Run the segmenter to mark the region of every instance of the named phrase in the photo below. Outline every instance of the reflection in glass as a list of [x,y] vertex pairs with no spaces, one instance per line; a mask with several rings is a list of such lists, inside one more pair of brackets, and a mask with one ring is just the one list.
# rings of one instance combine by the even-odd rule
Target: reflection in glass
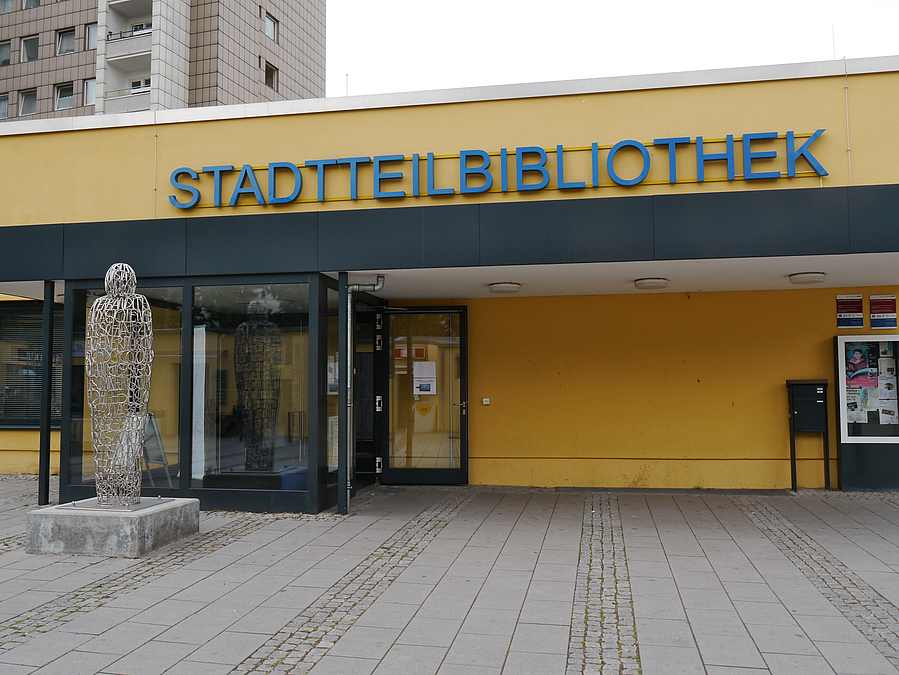
[[248,304],[247,311],[249,319],[238,326],[235,337],[235,376],[238,399],[234,413],[240,415],[246,453],[245,469],[249,471],[269,471],[273,468],[275,427],[279,401],[281,357],[281,340],[279,328],[268,319],[269,311],[263,300],[255,299]]
[[[155,353],[150,384],[149,407],[144,437],[141,483],[143,489],[161,487],[176,488],[179,471],[179,420],[180,398],[182,289],[178,287],[157,288],[138,287],[136,292],[145,296],[150,304],[154,339],[153,344]],[[90,417],[85,405],[87,390],[85,374],[85,329],[88,313],[95,300],[105,294],[101,289],[74,291],[75,315],[72,349],[72,390],[70,433],[70,484],[93,484],[95,479]]]
[[280,490],[307,490],[309,304],[308,283],[292,284],[256,284],[195,287],[193,298],[193,365],[192,378],[191,485],[195,487]]
[[460,318],[456,313],[393,315],[390,319],[390,453],[390,468],[461,468],[460,417],[461,413]]

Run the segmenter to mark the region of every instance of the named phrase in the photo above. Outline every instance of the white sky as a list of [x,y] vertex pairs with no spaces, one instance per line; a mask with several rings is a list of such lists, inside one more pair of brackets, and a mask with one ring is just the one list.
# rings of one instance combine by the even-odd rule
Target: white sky
[[899,55],[899,0],[668,0],[591,0],[327,0],[327,97],[472,86],[665,72],[889,55]]

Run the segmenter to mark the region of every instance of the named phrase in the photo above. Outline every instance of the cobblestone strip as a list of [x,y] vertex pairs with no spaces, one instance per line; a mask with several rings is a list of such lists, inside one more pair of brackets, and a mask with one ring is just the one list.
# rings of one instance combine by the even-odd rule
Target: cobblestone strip
[[[262,514],[240,513],[230,522],[208,533],[203,534],[159,552],[153,556],[137,561],[130,566],[61,596],[49,602],[0,623],[0,654],[5,652],[29,640],[38,634],[45,633],[61,626],[82,614],[88,612],[171,572],[238,540],[250,532],[270,522],[287,518],[310,520],[324,517],[293,514]],[[328,515],[324,519],[336,519],[338,516]]]
[[570,636],[566,675],[598,674],[605,675],[636,675],[642,672],[638,648],[632,597],[625,555],[624,540],[617,497],[610,494],[589,494],[585,501],[585,509]]
[[883,596],[780,513],[763,498],[740,496],[730,497],[743,511],[816,587],[895,667],[899,668],[899,608]]
[[474,498],[477,493],[472,491],[455,491],[411,520],[335,584],[325,591],[322,596],[274,635],[246,660],[230,672],[235,673],[271,673],[296,675],[308,672],[352,625],[361,614],[372,605],[390,584],[426,547],[461,508]]

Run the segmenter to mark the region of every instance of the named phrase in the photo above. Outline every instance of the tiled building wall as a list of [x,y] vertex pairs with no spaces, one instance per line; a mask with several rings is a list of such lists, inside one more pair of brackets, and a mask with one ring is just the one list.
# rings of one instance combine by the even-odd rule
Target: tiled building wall
[[190,30],[190,0],[167,0],[153,4],[153,53],[158,54],[158,58],[154,58],[151,67],[151,78],[153,85],[150,95],[150,109],[172,109],[188,107],[188,92],[189,80],[188,73]]
[[[96,49],[86,49],[86,26],[97,22],[97,0],[66,0],[62,2],[51,2],[35,8],[18,10],[0,15],[0,43],[10,41],[10,65],[0,67],[0,96],[8,95],[8,119],[31,119],[94,114],[94,105],[84,105],[84,81],[95,79]],[[75,52],[57,56],[57,31],[75,29]],[[37,90],[37,113],[24,116],[20,115],[19,105],[22,91]],[[38,60],[22,62],[22,38],[35,35],[39,38]],[[69,83],[74,86],[73,108],[57,110],[57,87]]]
[[[192,8],[191,61],[190,65],[191,87],[190,106],[237,104],[262,101],[323,97],[325,92],[325,0],[264,0],[260,3],[253,0],[193,0]],[[277,21],[277,40],[273,40],[265,33],[266,13]],[[266,64],[277,69],[276,87],[266,85]]]

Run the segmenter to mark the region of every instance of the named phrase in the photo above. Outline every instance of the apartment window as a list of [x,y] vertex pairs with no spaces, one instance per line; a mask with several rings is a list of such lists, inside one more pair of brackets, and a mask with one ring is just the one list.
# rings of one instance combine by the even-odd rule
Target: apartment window
[[265,17],[265,35],[276,43],[278,42],[278,29],[279,25],[277,20],[266,12]]
[[26,115],[35,114],[37,111],[37,89],[32,89],[20,92],[19,105],[19,115]]
[[146,22],[132,24],[131,28],[132,30],[132,34],[137,34],[148,31],[152,30],[151,20]]
[[57,55],[69,54],[75,52],[75,28],[57,31]]
[[0,119],[6,119],[8,116],[8,96],[8,94],[0,95]]
[[26,9],[40,7],[41,3],[41,0],[24,0],[23,4],[23,8]]
[[150,90],[151,80],[150,78],[145,78],[131,81],[131,93],[134,94],[145,93]]
[[73,83],[67,83],[56,86],[56,110],[61,110],[73,108],[74,96],[74,88]]
[[0,66],[6,66],[10,64],[11,44],[9,40],[4,42],[0,42]]
[[278,69],[269,63],[265,61],[265,84],[269,87],[276,91],[278,87]]
[[85,25],[85,49],[87,50],[96,49],[97,45],[97,23]]
[[21,61],[24,62],[33,61],[38,59],[39,39],[37,35],[33,36],[22,38],[21,43]]
[[0,14],[5,13],[12,12],[15,8],[14,4],[14,0],[0,0]]
[[86,79],[83,83],[84,101],[83,105],[87,106],[95,104],[96,96],[96,78]]

